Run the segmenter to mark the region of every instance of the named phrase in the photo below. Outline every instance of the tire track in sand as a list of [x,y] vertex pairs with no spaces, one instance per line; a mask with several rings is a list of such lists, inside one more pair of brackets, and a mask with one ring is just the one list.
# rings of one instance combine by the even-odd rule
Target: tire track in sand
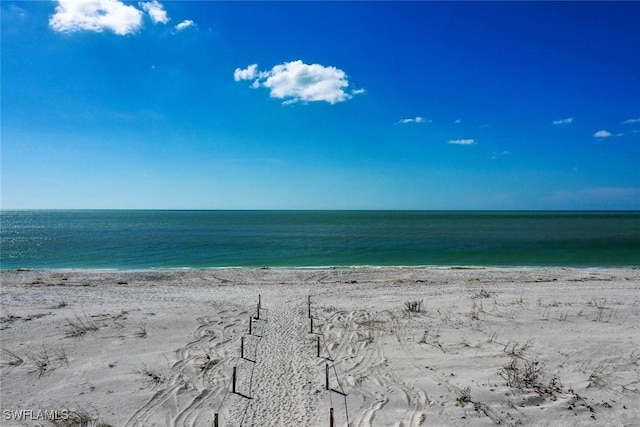
[[375,418],[379,417],[388,422],[393,419],[394,426],[407,426],[416,427],[424,423],[439,423],[448,424],[452,420],[436,406],[427,393],[416,381],[406,381],[401,377],[385,354],[384,349],[388,336],[387,329],[395,330],[397,326],[387,313],[379,313],[375,316],[363,311],[339,312],[331,316],[323,331],[330,342],[329,349],[333,349],[336,362],[346,377],[345,382],[349,388],[353,398],[359,396],[359,406],[354,415],[353,427],[369,427],[374,425]]
[[220,311],[217,316],[207,316],[198,318],[198,326],[194,332],[195,339],[175,351],[177,360],[172,364],[164,387],[156,392],[147,403],[133,414],[127,423],[126,427],[159,425],[185,426],[210,425],[213,418],[213,403],[219,400],[220,396],[224,391],[228,367],[235,354],[227,348],[231,341],[239,335],[239,328],[241,323],[236,314],[226,315],[227,311]]

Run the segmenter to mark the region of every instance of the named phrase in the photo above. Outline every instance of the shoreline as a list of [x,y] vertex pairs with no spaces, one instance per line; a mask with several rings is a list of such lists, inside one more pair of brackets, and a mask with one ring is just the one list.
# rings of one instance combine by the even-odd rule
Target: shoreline
[[0,274],[15,272],[29,272],[33,271],[48,272],[109,272],[120,273],[153,271],[180,272],[216,270],[276,270],[298,270],[378,270],[391,269],[396,270],[400,269],[413,270],[486,270],[559,269],[585,270],[592,269],[635,270],[640,270],[640,265],[518,265],[370,265],[356,265],[298,266],[223,266],[201,267],[158,267],[136,268],[119,268],[115,267],[109,268],[65,267],[58,268],[46,267],[33,267],[0,269]]
[[[210,426],[216,413],[223,425],[279,425],[314,426],[326,424],[331,404],[337,426],[418,425],[422,419],[435,426],[550,425],[640,425],[640,333],[640,270],[636,268],[377,268],[271,269],[252,268],[118,271],[74,270],[0,271],[1,426],[25,425],[25,421],[3,417],[26,410],[79,415],[113,426],[179,425]],[[236,394],[230,391],[234,367],[238,369]],[[325,366],[330,366],[330,386],[325,385]],[[256,303],[262,304],[257,320]]]

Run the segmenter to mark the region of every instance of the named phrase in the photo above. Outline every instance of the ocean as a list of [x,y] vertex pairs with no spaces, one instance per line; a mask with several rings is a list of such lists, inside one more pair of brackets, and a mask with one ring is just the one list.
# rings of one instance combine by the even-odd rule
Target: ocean
[[566,212],[378,211],[165,211],[143,210],[0,210],[0,269],[149,269],[227,267],[426,266],[564,266],[587,267],[640,266],[640,212]]

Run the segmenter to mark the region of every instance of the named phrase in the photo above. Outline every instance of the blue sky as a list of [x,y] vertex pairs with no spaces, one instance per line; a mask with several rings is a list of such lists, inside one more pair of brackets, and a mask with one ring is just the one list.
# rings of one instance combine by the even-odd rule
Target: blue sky
[[250,2],[75,0],[16,2],[2,0],[1,208],[321,209],[640,209],[640,3],[636,2],[405,2]]

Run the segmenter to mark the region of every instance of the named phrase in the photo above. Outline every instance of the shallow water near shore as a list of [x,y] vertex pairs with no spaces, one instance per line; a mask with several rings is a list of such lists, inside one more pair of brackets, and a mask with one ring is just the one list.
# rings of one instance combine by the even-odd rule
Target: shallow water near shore
[[2,245],[0,269],[33,268],[145,269],[154,268],[356,266],[368,265],[439,266],[457,265],[516,266],[580,266],[587,267],[640,265],[640,212],[561,212],[381,211],[214,211],[86,210],[70,211],[1,211]]

